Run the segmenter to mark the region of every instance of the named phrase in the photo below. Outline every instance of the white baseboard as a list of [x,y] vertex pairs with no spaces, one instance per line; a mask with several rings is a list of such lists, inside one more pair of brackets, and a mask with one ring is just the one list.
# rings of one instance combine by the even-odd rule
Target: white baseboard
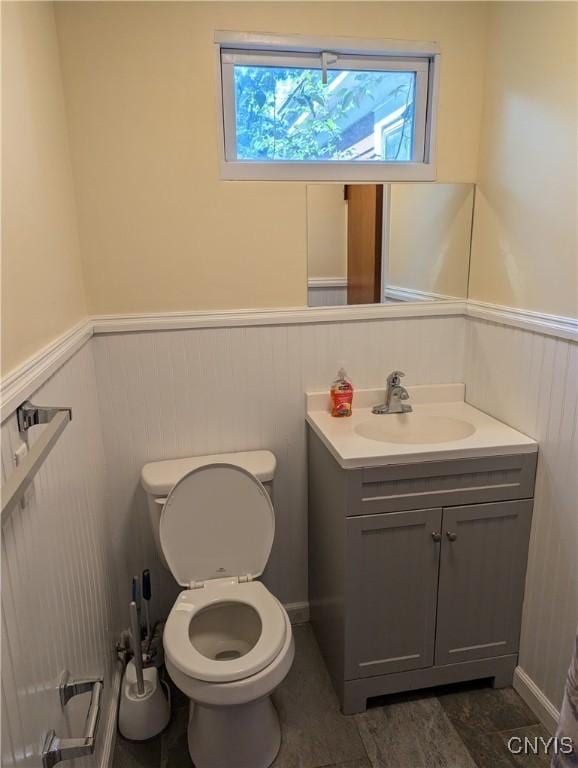
[[123,673],[123,666],[121,662],[117,662],[115,668],[112,679],[112,688],[109,706],[109,710],[106,716],[106,721],[103,746],[100,763],[100,768],[112,768],[113,764],[115,746],[117,730],[117,722],[120,694],[121,685]]
[[528,706],[539,719],[549,733],[554,735],[558,724],[560,713],[535,683],[522,668],[518,666],[515,671],[513,686],[516,691]]
[[309,603],[305,601],[302,602],[290,603],[283,605],[289,616],[291,624],[301,624],[309,621]]

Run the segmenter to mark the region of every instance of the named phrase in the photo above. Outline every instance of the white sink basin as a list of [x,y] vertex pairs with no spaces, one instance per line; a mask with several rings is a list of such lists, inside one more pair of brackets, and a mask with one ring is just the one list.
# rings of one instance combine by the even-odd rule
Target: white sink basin
[[327,392],[307,393],[307,421],[312,429],[326,446],[343,469],[352,469],[409,463],[417,461],[435,461],[473,457],[535,452],[538,446],[534,440],[464,402],[465,388],[463,384],[407,386],[413,411],[405,414],[393,414],[377,415],[372,413],[373,406],[384,402],[385,392],[382,388],[358,389],[354,392],[352,416],[345,418],[331,417],[329,398]]
[[463,439],[473,434],[476,429],[474,425],[461,419],[438,415],[430,415],[419,412],[410,412],[401,414],[372,415],[368,420],[363,421],[354,428],[356,433],[361,436],[376,441],[390,443],[421,444],[444,443]]

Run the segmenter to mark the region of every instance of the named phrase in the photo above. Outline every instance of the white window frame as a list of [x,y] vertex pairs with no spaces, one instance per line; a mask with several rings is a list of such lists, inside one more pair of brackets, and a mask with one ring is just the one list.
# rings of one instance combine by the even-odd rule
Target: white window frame
[[[435,152],[435,140],[440,47],[435,43],[392,40],[365,40],[354,38],[315,38],[297,35],[283,36],[227,32],[215,32],[217,62],[220,169],[222,178],[228,180],[258,180],[351,182],[436,181]],[[233,67],[235,63],[256,64],[267,66],[294,66],[297,60],[302,67],[319,67],[321,53],[330,51],[338,59],[328,65],[328,69],[337,68],[382,70],[409,69],[416,72],[414,139],[413,153],[415,157],[423,157],[423,161],[402,162],[394,161],[268,161],[236,160],[236,125],[234,103]]]

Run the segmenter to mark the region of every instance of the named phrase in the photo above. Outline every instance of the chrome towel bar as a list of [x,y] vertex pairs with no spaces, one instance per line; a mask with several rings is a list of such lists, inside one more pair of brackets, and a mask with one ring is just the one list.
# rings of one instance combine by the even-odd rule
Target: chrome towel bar
[[15,470],[3,485],[1,516],[3,521],[20,500],[60,435],[72,418],[72,411],[68,408],[43,408],[34,406],[27,400],[17,410],[18,425],[21,431],[26,431],[33,425],[47,423],[46,427],[35,441],[29,451]]
[[100,715],[103,683],[101,678],[87,678],[79,679],[69,678],[65,671],[62,682],[59,687],[60,699],[63,706],[74,696],[91,691],[91,698],[86,720],[83,737],[62,739],[57,736],[54,730],[49,731],[45,738],[42,753],[42,762],[43,768],[51,768],[59,762],[89,755],[94,752],[96,737]]

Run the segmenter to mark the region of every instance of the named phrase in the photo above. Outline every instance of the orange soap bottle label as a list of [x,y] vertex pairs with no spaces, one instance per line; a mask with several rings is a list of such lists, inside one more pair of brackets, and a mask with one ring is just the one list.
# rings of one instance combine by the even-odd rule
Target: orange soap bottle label
[[333,383],[330,393],[331,403],[331,414],[335,417],[346,417],[352,415],[353,385],[346,379],[344,371],[340,370],[338,377]]

